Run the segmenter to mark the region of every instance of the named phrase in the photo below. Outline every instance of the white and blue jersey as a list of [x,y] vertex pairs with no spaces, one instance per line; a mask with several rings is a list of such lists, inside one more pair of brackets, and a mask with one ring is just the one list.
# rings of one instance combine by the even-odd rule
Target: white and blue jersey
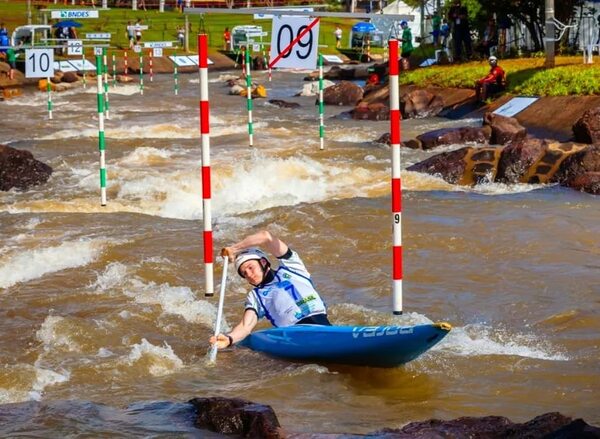
[[308,317],[321,314],[326,314],[326,307],[319,294],[314,287],[310,275],[298,254],[290,249],[287,254],[278,259],[280,264],[271,281],[254,289],[248,293],[245,304],[245,309],[251,309],[255,311],[259,319],[266,317],[274,327],[291,326]]

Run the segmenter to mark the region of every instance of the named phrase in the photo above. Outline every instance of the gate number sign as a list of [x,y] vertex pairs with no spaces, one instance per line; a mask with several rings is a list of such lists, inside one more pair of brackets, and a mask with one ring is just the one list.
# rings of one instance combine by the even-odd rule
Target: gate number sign
[[270,67],[312,69],[316,68],[318,47],[319,25],[319,19],[306,17],[281,17],[275,16],[272,21],[273,25],[272,30],[272,36],[270,56]]
[[54,75],[54,55],[52,49],[26,49],[26,73],[26,78],[46,78]]

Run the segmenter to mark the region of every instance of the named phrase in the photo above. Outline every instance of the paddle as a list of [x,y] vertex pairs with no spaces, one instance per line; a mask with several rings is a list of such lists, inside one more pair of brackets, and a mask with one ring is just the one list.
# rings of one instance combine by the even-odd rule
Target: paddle
[[[220,332],[224,301],[225,289],[227,277],[227,272],[229,259],[226,255],[223,259],[223,267],[221,283],[219,299],[218,307],[217,316],[215,327],[215,339]],[[217,346],[217,341],[212,346],[210,353],[209,360],[212,363],[216,362],[217,353],[218,349]]]

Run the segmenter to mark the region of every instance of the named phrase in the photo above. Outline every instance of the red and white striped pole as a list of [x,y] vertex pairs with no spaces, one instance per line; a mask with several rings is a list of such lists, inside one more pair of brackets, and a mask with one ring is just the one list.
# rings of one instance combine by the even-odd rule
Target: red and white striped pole
[[124,75],[126,79],[128,76],[128,52],[126,49],[124,52]]
[[208,40],[206,34],[198,34],[198,41],[199,68],[200,82],[200,104],[199,109],[200,131],[201,136],[202,172],[203,219],[204,230],[203,234],[204,250],[205,274],[205,296],[214,296],[213,273],[213,245],[211,209],[211,176],[210,161],[209,110],[208,87]]
[[268,67],[268,81],[271,82],[272,80],[272,69],[270,65],[270,58],[271,48],[270,45],[268,51],[269,55],[269,59],[267,63]]
[[398,40],[392,38],[389,42],[389,85],[390,107],[390,139],[392,154],[392,177],[391,181],[392,189],[393,241],[393,314],[401,315],[403,308],[402,299],[402,232],[401,228],[402,224],[401,203],[402,199],[400,143],[401,141],[401,118],[399,100],[399,85]]

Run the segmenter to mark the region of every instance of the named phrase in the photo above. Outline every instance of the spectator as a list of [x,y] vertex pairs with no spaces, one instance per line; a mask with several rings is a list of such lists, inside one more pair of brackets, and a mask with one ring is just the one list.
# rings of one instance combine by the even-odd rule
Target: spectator
[[486,26],[483,32],[482,37],[477,47],[477,51],[485,58],[489,58],[491,54],[490,49],[498,45],[498,36],[496,24],[494,18],[489,18]]
[[183,47],[185,43],[185,30],[183,26],[180,26],[177,31],[177,38],[179,43],[181,47]]
[[507,36],[507,32],[510,28],[512,26],[512,22],[508,16],[504,14],[505,15],[501,15],[498,21],[499,32],[498,39],[498,51],[502,56],[506,52]]
[[468,18],[468,11],[466,7],[461,5],[461,0],[455,0],[453,6],[450,7],[448,15],[448,19],[452,29],[452,34],[455,54],[455,59],[462,60],[463,44],[467,59],[471,57],[472,53],[472,43],[470,33],[470,28]]
[[435,48],[438,48],[440,43],[441,28],[442,20],[437,10],[435,10],[433,16],[431,17],[432,25],[432,29],[433,43]]
[[3,22],[0,22],[0,35],[8,35],[8,30]]
[[490,56],[488,61],[490,65],[490,72],[484,77],[476,81],[476,95],[478,101],[486,101],[491,95],[505,90],[507,82],[506,81],[506,75],[504,71],[497,63],[497,58],[494,56]]
[[129,43],[129,49],[132,49],[134,44],[135,38],[135,32],[134,28],[131,23],[131,21],[128,21],[127,24],[127,30],[126,30]]
[[402,30],[402,36],[400,40],[402,44],[401,51],[401,65],[403,70],[410,70],[410,56],[413,52],[414,48],[412,44],[412,33],[410,29],[406,20],[402,20],[400,23]]
[[341,27],[338,25],[336,25],[336,30],[335,28],[334,34],[336,41],[336,48],[341,48],[342,35],[343,33]]
[[141,19],[139,19],[136,21],[135,28],[135,39],[137,44],[139,44],[142,38]]
[[598,31],[598,38],[596,42],[596,44],[600,44],[600,13],[597,17]]
[[223,34],[223,38],[224,50],[231,50],[231,34],[228,27],[226,27]]

